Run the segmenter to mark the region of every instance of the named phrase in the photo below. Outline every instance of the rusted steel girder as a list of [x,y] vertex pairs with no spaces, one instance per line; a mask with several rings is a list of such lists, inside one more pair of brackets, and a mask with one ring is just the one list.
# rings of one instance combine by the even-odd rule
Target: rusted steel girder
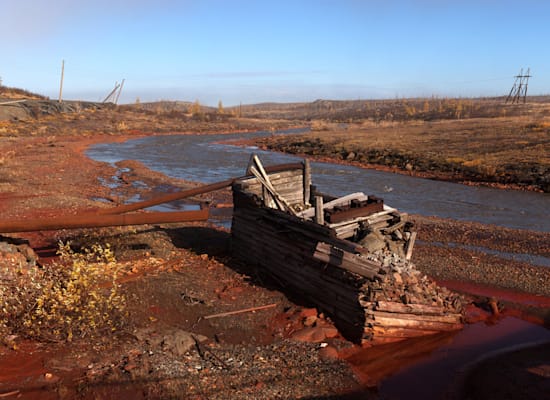
[[90,228],[114,226],[136,225],[201,221],[207,220],[209,216],[208,208],[200,210],[194,211],[168,212],[155,212],[139,213],[119,215],[93,215],[89,214],[81,215],[57,217],[35,219],[26,221],[19,220],[8,220],[0,221],[0,233],[29,232],[51,230],[83,228]]
[[[244,178],[240,177],[238,178],[232,178],[227,180],[206,185],[195,188],[160,196],[149,200],[134,203],[110,208],[97,210],[97,213],[103,215],[122,214],[126,212],[138,210],[165,203],[185,198],[207,193],[225,188],[231,186],[235,180]],[[271,173],[284,171],[292,169],[300,169],[304,167],[303,163],[292,163],[276,165],[264,168],[266,172]]]
[[104,215],[122,214],[128,212],[142,209],[180,199],[219,190],[232,185],[234,179],[228,179],[228,180],[207,185],[183,191],[160,196],[149,200],[123,205],[105,209],[101,209],[97,211],[97,214]]

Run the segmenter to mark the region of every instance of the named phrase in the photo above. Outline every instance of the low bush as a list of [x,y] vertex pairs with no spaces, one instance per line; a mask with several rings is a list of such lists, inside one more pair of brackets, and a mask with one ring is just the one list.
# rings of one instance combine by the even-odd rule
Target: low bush
[[62,341],[111,333],[122,327],[125,319],[125,298],[120,292],[116,280],[118,269],[116,261],[109,246],[95,245],[78,253],[72,250],[69,243],[60,243],[58,252],[59,260],[45,267],[31,267],[12,269],[4,268],[0,273],[0,336],[8,343],[11,335],[18,335],[41,340]]

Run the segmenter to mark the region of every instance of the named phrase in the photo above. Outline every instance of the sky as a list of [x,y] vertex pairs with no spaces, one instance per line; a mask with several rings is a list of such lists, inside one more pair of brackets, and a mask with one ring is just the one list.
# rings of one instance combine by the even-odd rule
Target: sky
[[124,79],[119,104],[163,100],[198,101],[202,104],[216,106],[221,101],[224,106],[265,102],[297,102],[321,99],[375,99],[435,96],[440,97],[470,97],[507,95],[520,71],[530,69],[529,94],[550,94],[550,2],[543,0],[452,0],[377,0],[226,0],[0,0],[0,78],[4,86],[19,87],[54,98],[59,96],[61,66],[64,59],[63,99],[101,101]]

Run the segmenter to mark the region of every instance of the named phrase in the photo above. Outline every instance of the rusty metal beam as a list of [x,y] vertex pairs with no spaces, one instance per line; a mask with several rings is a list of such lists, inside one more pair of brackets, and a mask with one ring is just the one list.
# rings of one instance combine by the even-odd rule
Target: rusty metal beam
[[[244,178],[240,177],[238,178],[231,178],[227,180],[206,185],[195,188],[160,196],[149,200],[134,203],[105,209],[98,210],[96,214],[105,215],[122,214],[127,212],[134,211],[177,200],[211,192],[231,186],[235,180]],[[292,163],[276,165],[264,168],[267,173],[272,173],[295,169],[300,169],[304,168],[304,164],[300,162],[298,163]]]
[[214,191],[219,190],[232,185],[234,179],[228,179],[228,180],[207,185],[183,191],[160,196],[149,200],[134,203],[105,209],[101,209],[97,211],[98,214],[103,215],[123,214],[124,213],[138,210],[165,203]]
[[196,211],[166,212],[155,212],[139,213],[119,215],[82,215],[45,218],[23,221],[21,219],[0,221],[0,233],[29,232],[65,229],[88,228],[134,225],[186,222],[197,221],[204,221],[208,219],[209,215],[209,209],[204,209]]

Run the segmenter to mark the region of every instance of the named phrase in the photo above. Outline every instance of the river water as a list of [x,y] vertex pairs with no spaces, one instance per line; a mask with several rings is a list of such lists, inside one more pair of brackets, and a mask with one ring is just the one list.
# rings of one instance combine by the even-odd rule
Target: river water
[[[550,194],[476,187],[412,177],[388,172],[371,170],[350,166],[327,163],[312,162],[312,181],[320,191],[337,196],[359,191],[382,197],[386,203],[404,212],[498,225],[513,228],[550,232]],[[243,147],[219,142],[267,136],[271,134],[267,132],[214,135],[178,135],[156,136],[132,140],[122,143],[109,143],[93,145],[86,154],[96,160],[112,163],[128,159],[137,160],[152,169],[173,177],[193,181],[209,183],[243,175],[251,153],[257,153],[265,165],[298,161],[299,157],[260,150],[253,147]],[[299,130],[288,130],[277,134],[295,133]]]

